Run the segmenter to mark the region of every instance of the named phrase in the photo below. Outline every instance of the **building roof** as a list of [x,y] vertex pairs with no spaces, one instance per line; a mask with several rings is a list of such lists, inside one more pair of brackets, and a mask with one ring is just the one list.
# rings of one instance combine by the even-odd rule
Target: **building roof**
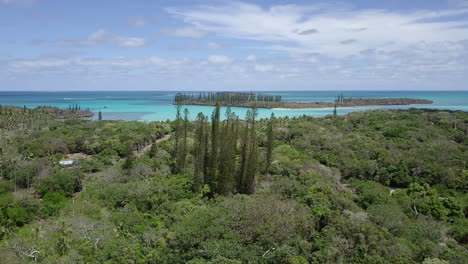
[[72,165],[73,165],[75,161],[76,160],[63,160],[58,163],[61,165],[67,166]]

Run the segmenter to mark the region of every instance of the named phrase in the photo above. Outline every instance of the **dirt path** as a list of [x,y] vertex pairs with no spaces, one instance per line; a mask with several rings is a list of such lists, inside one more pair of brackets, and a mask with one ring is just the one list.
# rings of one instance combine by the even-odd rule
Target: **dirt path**
[[[153,144],[150,144],[146,146],[139,151],[135,151],[135,156],[137,157],[141,157],[149,151],[150,151],[151,148]],[[171,136],[170,134],[169,134],[159,139],[157,139],[155,143],[158,144],[165,141],[169,140]]]

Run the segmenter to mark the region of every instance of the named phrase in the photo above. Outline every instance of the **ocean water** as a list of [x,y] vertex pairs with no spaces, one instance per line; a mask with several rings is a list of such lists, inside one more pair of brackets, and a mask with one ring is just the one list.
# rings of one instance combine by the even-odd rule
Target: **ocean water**
[[[79,104],[82,109],[88,108],[97,114],[100,110],[103,114],[103,119],[113,120],[162,121],[175,119],[175,108],[172,104],[174,95],[178,92],[170,91],[103,91],[93,92],[89,91],[77,92],[15,92],[11,91],[5,92],[0,91],[0,104],[32,108],[43,105],[54,106],[65,108],[72,104]],[[468,111],[468,91],[347,91],[343,93],[345,97],[364,98],[415,98],[431,100],[435,103],[428,105],[361,107],[337,108],[338,114],[346,114],[350,112],[374,109],[393,109],[424,108]],[[281,95],[285,101],[304,102],[314,102],[318,101],[333,102],[339,91],[275,91],[270,92],[266,91],[261,93]],[[268,118],[272,112],[278,117],[307,115],[318,117],[329,115],[333,112],[333,108],[323,108],[321,109],[305,109],[283,110],[259,109],[259,118]],[[190,111],[190,119],[195,119],[198,113],[202,112],[206,115],[210,115],[214,107],[206,106],[185,106]],[[231,109],[241,118],[245,116],[247,109],[235,107]]]

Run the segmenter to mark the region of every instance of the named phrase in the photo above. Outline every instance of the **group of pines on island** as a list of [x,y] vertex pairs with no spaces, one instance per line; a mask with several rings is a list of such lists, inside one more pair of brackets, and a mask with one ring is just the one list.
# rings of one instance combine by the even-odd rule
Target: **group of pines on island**
[[[258,144],[256,132],[256,119],[258,112],[255,107],[247,111],[245,120],[240,120],[238,116],[228,107],[225,113],[225,120],[221,121],[220,104],[217,103],[211,117],[211,124],[203,113],[198,113],[195,124],[194,144],[192,148],[194,167],[193,165],[194,187],[196,192],[202,191],[210,196],[217,194],[228,194],[232,193],[253,194],[256,188],[255,183],[256,174],[260,170],[258,159]],[[189,111],[185,108],[182,115],[182,107],[180,103],[176,105],[175,136],[175,146],[174,150],[175,164],[175,173],[182,173],[187,172],[187,159],[189,151],[187,136],[190,124],[189,119]],[[272,159],[274,115],[272,113],[267,129],[266,160],[265,172],[269,171]]]
[[351,100],[351,98],[345,98],[343,94],[344,93],[340,93],[335,99],[335,103],[333,111],[333,116],[336,117],[337,115],[337,104],[339,103],[343,103],[350,102]]
[[67,110],[69,110],[76,111],[81,110],[81,106],[77,104],[71,104],[69,105]]
[[238,104],[250,102],[282,102],[282,97],[278,95],[260,94],[251,93],[231,92],[201,92],[197,94],[191,93],[177,93],[174,97],[174,102],[177,103],[216,103],[218,102],[223,105],[229,104],[230,105],[234,104]]
[[345,98],[343,94],[344,93],[340,93],[335,99],[335,103],[345,103],[351,101],[351,98]]
[[[67,110],[74,111],[81,111],[81,105],[75,104],[70,104],[67,109]],[[86,108],[85,111],[90,111],[90,108]]]

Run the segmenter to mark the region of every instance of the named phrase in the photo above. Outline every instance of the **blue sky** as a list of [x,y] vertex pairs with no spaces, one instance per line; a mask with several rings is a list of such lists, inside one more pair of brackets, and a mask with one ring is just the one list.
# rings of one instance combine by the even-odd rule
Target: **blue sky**
[[385,1],[365,0],[341,1],[249,1],[115,0],[111,1],[33,0],[0,0],[0,90],[256,90],[366,90],[468,90],[468,0],[389,0]]

